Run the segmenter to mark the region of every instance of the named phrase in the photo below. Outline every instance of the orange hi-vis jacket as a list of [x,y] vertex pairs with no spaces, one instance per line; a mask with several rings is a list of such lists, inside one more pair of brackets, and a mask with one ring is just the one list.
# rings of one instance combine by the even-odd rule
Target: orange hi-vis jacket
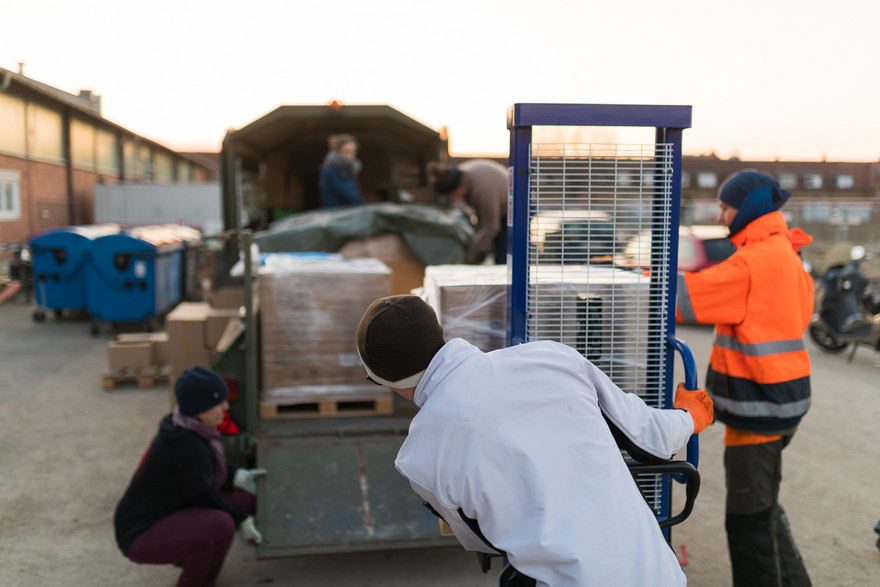
[[696,273],[682,273],[678,275],[677,320],[715,325],[715,336],[706,382],[707,390],[713,398],[716,419],[735,429],[766,435],[794,429],[810,406],[810,361],[803,337],[814,310],[813,282],[797,253],[798,249],[812,241],[811,237],[799,229],[789,230],[782,213],[774,212],[759,217],[730,238],[738,250],[722,263]]

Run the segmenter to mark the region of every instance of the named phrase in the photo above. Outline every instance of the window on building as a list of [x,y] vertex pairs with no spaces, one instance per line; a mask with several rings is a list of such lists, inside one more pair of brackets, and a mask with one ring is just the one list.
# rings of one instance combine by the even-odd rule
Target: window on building
[[71,153],[73,165],[84,169],[93,170],[95,166],[95,141],[96,129],[94,125],[74,118],[71,121],[70,129],[71,139]]
[[192,183],[195,179],[194,167],[190,162],[180,159],[177,163],[177,175],[176,180],[180,183]]
[[12,171],[0,170],[0,220],[15,220],[19,219],[21,215],[20,196],[19,186],[20,182],[20,176],[18,172]]
[[686,189],[690,187],[690,173],[685,171],[683,171],[681,177],[681,188]]
[[697,187],[701,189],[714,189],[717,185],[717,174],[714,172],[702,171],[698,172],[696,177]]
[[617,178],[618,184],[623,187],[631,187],[636,185],[638,180],[637,179],[638,176],[631,171],[619,171]]
[[57,111],[30,103],[27,106],[27,120],[28,154],[32,157],[53,162],[63,162],[62,115]]
[[124,146],[125,174],[128,179],[135,180],[147,180],[152,179],[153,174],[152,155],[151,148],[147,145],[135,141],[125,141]]
[[96,159],[97,171],[105,173],[115,173],[119,171],[119,167],[117,143],[117,138],[115,133],[109,130],[98,128],[96,135]]
[[169,183],[173,181],[174,167],[172,158],[168,153],[162,152],[156,152],[154,156],[155,164],[155,169],[154,180],[160,183]]
[[782,188],[787,190],[796,189],[797,187],[797,175],[794,173],[788,173],[784,172],[777,175],[777,180]]
[[818,189],[822,188],[823,183],[821,174],[817,173],[807,173],[803,175],[803,184],[806,189]]
[[838,174],[836,177],[836,187],[843,190],[854,189],[854,178],[852,174]]
[[25,102],[17,97],[0,93],[0,151],[16,155],[24,155],[26,149],[25,120]]

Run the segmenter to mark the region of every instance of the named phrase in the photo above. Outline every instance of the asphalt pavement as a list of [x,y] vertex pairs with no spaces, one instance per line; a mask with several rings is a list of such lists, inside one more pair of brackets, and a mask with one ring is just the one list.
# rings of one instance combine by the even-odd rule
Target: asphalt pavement
[[[116,586],[173,585],[179,571],[169,566],[137,566],[120,555],[113,540],[112,513],[138,460],[170,404],[167,386],[102,388],[109,331],[91,337],[86,318],[49,318],[41,324],[30,319],[33,306],[19,296],[0,306],[0,559],[0,584],[7,586]],[[880,354],[861,348],[850,365],[844,356],[825,355],[808,342],[813,362],[813,406],[784,456],[781,500],[815,586],[880,585],[880,557],[873,528],[880,517],[880,447],[876,440],[880,409]],[[219,586],[288,585],[372,587],[495,585],[495,573],[481,574],[474,555],[455,547],[256,560],[252,550],[236,541],[221,575]],[[722,427],[714,424],[701,435],[700,467],[703,483],[692,517],[672,530],[672,543],[684,566],[690,585],[713,587],[730,585],[723,517]],[[689,326],[678,329],[678,336],[693,349],[702,378],[712,338],[710,328]],[[679,503],[683,490],[673,491],[674,502]]]

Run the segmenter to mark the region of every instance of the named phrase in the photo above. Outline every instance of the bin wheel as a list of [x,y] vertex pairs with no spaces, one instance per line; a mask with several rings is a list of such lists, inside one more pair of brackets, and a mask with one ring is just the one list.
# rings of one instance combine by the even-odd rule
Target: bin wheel
[[99,327],[97,323],[92,323],[90,326],[90,335],[92,336],[96,336],[98,335],[100,331]]
[[40,310],[35,310],[33,313],[33,320],[37,322],[42,322],[44,321],[46,317],[45,312],[44,312]]
[[56,319],[61,319],[62,315],[62,310],[58,309],[54,310],[54,315]]

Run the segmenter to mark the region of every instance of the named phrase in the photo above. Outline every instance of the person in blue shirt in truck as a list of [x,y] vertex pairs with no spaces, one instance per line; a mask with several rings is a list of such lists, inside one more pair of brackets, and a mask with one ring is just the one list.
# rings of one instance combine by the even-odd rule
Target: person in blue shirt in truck
[[331,136],[328,140],[329,151],[324,159],[320,170],[319,187],[320,202],[322,208],[334,208],[344,206],[363,204],[364,200],[358,182],[358,178],[362,165],[357,158],[358,142],[352,134],[338,134]]

